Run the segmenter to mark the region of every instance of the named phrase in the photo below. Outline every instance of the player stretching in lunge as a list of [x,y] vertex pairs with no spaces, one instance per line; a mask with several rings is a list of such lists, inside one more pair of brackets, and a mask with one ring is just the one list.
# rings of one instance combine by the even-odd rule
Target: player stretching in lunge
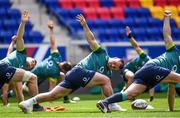
[[[104,113],[109,112],[109,104],[120,102],[127,100],[129,100],[137,96],[146,90],[152,88],[160,82],[171,83],[171,84],[180,82],[180,65],[179,61],[180,57],[180,53],[178,49],[175,46],[171,36],[170,21],[171,16],[171,12],[169,11],[165,11],[164,14],[165,17],[164,20],[163,32],[166,50],[166,52],[158,57],[147,62],[140,70],[136,72],[133,83],[123,92],[118,93],[111,96],[105,99],[100,101],[97,103],[97,107]],[[169,106],[169,110],[173,112],[174,98],[174,88],[170,85],[168,100]]]
[[[113,94],[113,91],[111,86],[111,82],[109,78],[112,74],[112,70],[118,70],[122,68],[124,64],[122,60],[116,57],[112,58],[109,57],[107,53],[97,42],[93,34],[90,30],[83,16],[82,15],[78,15],[77,17],[77,21],[81,24],[84,30],[86,37],[87,41],[89,44],[92,51],[89,55],[82,60],[65,75],[65,78],[63,82],[62,82],[49,92],[40,94],[32,98],[27,100],[20,103],[19,106],[25,113],[29,113],[30,111],[31,106],[34,104],[43,102],[56,100],[65,96],[73,92],[79,88],[82,87],[88,87],[101,86],[103,94],[107,97]],[[116,104],[110,104],[112,105],[111,110],[116,110],[125,111],[121,107]]]
[[[132,35],[131,32],[130,28],[127,25],[126,29],[126,33],[129,39],[131,44],[138,54],[138,57],[135,58],[126,64],[124,66],[122,70],[120,71],[123,76],[123,77],[126,82],[126,84],[123,90],[124,91],[128,88],[133,81],[134,80],[134,76],[135,72],[139,70],[144,64],[145,66],[145,63],[151,59],[139,46],[138,44]],[[150,97],[149,101],[153,101],[154,91],[154,89],[153,88],[149,90]]]
[[[0,89],[6,83],[11,83],[15,82],[14,84],[17,90],[17,94],[18,102],[20,102],[24,100],[24,97],[22,93],[21,82],[24,81],[28,82],[29,84],[29,91],[32,96],[34,96],[38,93],[37,82],[37,76],[32,73],[28,71],[23,70],[26,68],[27,68],[26,55],[26,50],[24,46],[23,36],[24,32],[25,25],[29,18],[28,12],[27,11],[23,11],[21,17],[21,22],[18,29],[16,43],[16,51],[15,51],[11,53],[5,58],[0,61],[0,70],[1,68],[0,75]],[[33,64],[30,60],[29,66],[34,66],[34,62]],[[23,69],[21,69],[22,67]]]

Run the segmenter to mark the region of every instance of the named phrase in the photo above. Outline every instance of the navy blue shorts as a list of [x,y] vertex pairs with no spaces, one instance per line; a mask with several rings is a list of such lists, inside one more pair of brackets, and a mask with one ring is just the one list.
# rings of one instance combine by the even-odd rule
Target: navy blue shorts
[[15,73],[16,69],[16,68],[13,67],[8,65],[9,64],[3,63],[5,62],[0,62],[0,90],[5,83],[9,83],[9,82]]
[[139,70],[135,73],[134,81],[133,83],[146,85],[147,87],[147,89],[151,89],[152,88],[159,83],[161,82],[159,81],[161,81],[170,74],[171,70],[158,66],[152,63],[147,63],[149,64],[146,64]]
[[64,81],[63,80],[60,84],[59,82],[59,86],[61,86],[65,88],[72,89],[74,91],[81,87],[85,87],[90,81],[92,79],[96,72],[94,71],[89,70],[78,67],[75,67],[73,68],[69,71],[66,73]]

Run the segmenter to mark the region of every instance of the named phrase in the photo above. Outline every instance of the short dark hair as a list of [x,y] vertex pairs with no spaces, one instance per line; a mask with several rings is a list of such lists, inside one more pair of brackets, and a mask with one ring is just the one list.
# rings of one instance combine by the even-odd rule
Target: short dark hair
[[72,65],[71,62],[67,61],[63,61],[65,62],[62,62],[62,68],[65,72],[63,73],[66,73],[70,70],[72,69]]

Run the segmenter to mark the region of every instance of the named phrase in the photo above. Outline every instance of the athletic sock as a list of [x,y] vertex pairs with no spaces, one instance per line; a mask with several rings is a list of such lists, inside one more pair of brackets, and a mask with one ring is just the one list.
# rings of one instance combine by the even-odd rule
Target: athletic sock
[[37,100],[33,97],[34,98],[31,98],[27,100],[26,101],[27,104],[31,106],[31,105],[36,104],[37,104]]
[[103,103],[104,103],[108,104],[106,105],[119,102],[127,100],[126,99],[126,94],[122,92],[118,93],[117,93],[109,97],[104,100],[103,99]]

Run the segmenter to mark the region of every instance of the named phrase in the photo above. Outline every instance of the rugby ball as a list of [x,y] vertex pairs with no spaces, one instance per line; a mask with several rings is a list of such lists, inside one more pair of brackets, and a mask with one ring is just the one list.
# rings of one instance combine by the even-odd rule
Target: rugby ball
[[146,101],[142,99],[137,99],[132,102],[131,107],[133,110],[137,110],[146,109],[148,105]]

